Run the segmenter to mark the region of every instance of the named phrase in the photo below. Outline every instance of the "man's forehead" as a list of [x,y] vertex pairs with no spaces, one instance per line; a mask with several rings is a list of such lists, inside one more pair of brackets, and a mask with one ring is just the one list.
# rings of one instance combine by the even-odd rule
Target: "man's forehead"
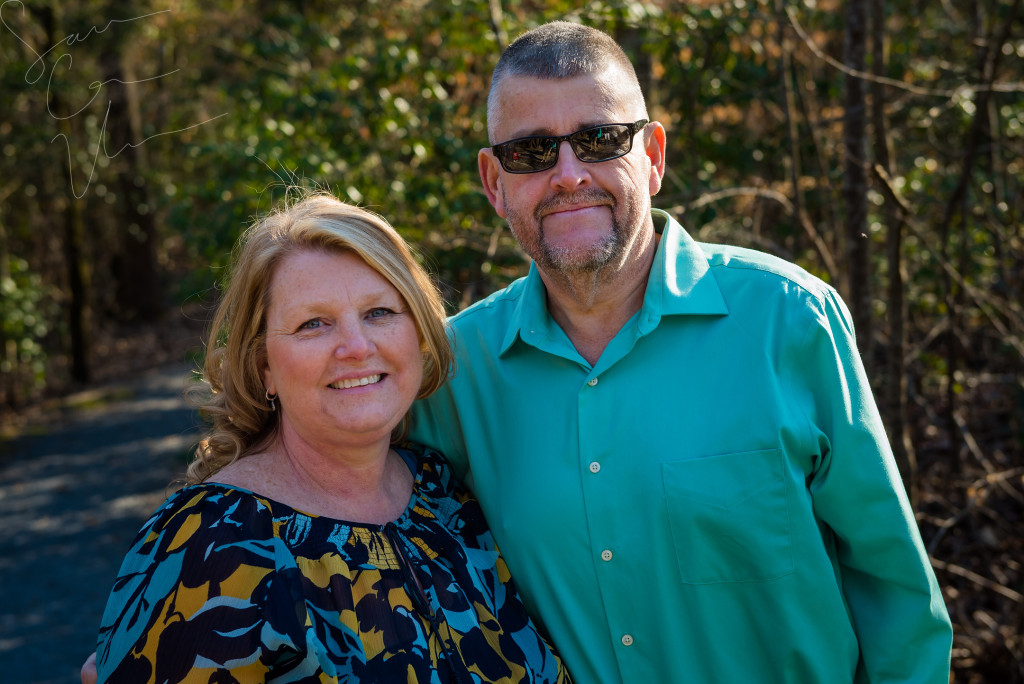
[[494,120],[490,122],[492,129],[506,135],[522,136],[533,135],[560,134],[571,132],[562,129],[568,126],[575,130],[581,127],[619,121],[631,108],[627,101],[630,91],[626,83],[607,71],[561,79],[544,79],[528,76],[509,76],[502,81],[497,92],[497,105],[492,112]]
[[619,67],[609,67],[604,69],[565,78],[543,78],[527,75],[507,75],[499,82],[497,92],[499,98],[509,93],[518,93],[525,90],[547,88],[553,90],[557,90],[567,87],[590,89],[609,98],[624,97],[630,92],[630,79]]

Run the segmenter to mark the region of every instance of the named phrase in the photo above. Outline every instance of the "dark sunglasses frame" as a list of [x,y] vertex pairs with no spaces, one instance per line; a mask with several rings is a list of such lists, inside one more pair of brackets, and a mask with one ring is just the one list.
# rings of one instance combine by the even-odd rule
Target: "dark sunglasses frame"
[[[633,123],[610,123],[587,127],[563,136],[530,136],[513,139],[492,146],[492,150],[504,170],[509,173],[518,174],[526,174],[544,171],[554,167],[557,163],[562,142],[568,141],[573,152],[580,161],[586,163],[596,163],[616,159],[626,155],[631,151],[636,133],[642,130],[650,121],[646,119],[641,119]],[[623,126],[629,131],[628,144],[623,151],[598,159],[585,159],[581,157],[576,145],[582,145],[586,143],[579,139],[579,135],[598,129],[606,128],[610,126]],[[506,162],[506,157],[511,154],[509,146],[527,141],[536,141],[546,148],[550,146],[555,150],[549,165],[523,170],[517,170],[510,168]]]

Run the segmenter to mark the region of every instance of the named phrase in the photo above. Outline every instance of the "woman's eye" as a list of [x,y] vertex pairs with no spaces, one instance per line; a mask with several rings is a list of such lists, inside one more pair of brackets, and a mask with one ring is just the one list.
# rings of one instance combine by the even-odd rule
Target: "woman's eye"
[[321,327],[322,323],[319,319],[313,319],[308,321],[307,321],[299,326],[299,330],[304,330],[315,329]]
[[380,318],[394,313],[394,311],[388,308],[384,307],[376,307],[378,308],[371,309],[368,315],[370,319],[371,318]]

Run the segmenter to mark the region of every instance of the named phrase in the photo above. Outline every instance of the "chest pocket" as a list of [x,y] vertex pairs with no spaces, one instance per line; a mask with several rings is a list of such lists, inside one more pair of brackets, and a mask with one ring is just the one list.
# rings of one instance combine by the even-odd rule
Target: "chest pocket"
[[790,524],[790,510],[783,454],[778,450],[763,450],[728,454],[662,464],[664,494],[681,578],[684,583],[701,584],[771,580],[791,573],[794,569]]

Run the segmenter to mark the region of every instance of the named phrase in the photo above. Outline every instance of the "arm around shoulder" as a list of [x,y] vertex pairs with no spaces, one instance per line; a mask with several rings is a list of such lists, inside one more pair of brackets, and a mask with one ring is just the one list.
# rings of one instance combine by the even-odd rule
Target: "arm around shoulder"
[[420,444],[438,451],[448,460],[457,478],[463,480],[469,467],[461,424],[450,382],[444,385],[428,397],[415,402],[410,410],[411,422],[410,441]]

